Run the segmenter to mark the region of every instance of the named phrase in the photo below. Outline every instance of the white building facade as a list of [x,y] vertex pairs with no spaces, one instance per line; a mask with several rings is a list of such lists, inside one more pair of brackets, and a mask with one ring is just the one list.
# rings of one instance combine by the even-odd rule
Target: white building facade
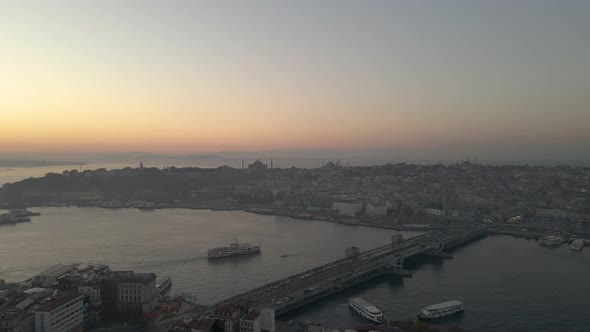
[[35,332],[66,332],[79,330],[79,329],[83,322],[83,295],[77,294],[72,294],[59,299],[55,299],[40,306],[35,312]]
[[362,211],[363,205],[362,201],[335,201],[337,202],[333,202],[332,208],[337,211],[338,215],[351,216],[351,217],[355,216]]

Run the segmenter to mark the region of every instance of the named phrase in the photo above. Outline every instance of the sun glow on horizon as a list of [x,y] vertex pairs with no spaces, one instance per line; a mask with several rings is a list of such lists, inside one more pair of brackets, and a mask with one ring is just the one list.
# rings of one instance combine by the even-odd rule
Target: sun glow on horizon
[[[184,153],[236,150],[321,149],[452,149],[483,148],[496,151],[517,146],[541,150],[542,146],[561,147],[590,141],[586,125],[590,120],[590,100],[583,87],[590,86],[590,50],[581,31],[590,26],[574,5],[556,14],[550,4],[531,1],[526,8],[513,8],[507,13],[501,4],[479,4],[463,1],[445,7],[433,2],[366,3],[314,2],[252,4],[203,2],[195,3],[145,1],[140,6],[114,1],[95,3],[57,1],[52,5],[27,1],[0,3],[0,36],[4,45],[0,55],[0,122],[0,153],[32,152],[133,151]],[[476,19],[487,16],[495,9],[498,21]],[[561,26],[559,17],[566,17],[572,26]],[[560,60],[568,53],[568,62]]]

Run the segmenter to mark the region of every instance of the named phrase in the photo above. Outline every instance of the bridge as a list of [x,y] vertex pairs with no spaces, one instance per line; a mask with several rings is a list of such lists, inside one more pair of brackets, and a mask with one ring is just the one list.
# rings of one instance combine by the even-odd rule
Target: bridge
[[362,252],[356,252],[352,251],[352,255],[261,286],[223,300],[210,307],[215,308],[229,303],[248,304],[255,309],[268,308],[274,308],[277,315],[283,314],[297,308],[376,277],[387,274],[396,275],[408,275],[402,268],[405,260],[411,257],[419,255],[431,255],[446,257],[443,251],[488,235],[488,228],[477,225],[465,225],[401,240],[392,235],[392,243]]

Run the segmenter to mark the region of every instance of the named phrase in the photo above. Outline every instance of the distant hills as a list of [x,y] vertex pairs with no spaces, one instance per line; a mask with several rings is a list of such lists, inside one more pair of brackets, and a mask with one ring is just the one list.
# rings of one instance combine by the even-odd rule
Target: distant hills
[[30,167],[51,166],[74,165],[80,165],[80,164],[84,165],[87,163],[76,161],[54,161],[42,160],[20,159],[0,159],[0,167]]

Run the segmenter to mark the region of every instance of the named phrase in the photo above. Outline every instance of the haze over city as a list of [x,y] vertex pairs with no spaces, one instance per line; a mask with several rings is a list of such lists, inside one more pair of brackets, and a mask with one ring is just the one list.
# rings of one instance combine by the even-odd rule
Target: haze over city
[[0,54],[0,110],[2,117],[0,154],[73,155],[82,153],[151,152],[170,154],[213,153],[228,151],[370,151],[364,154],[379,156],[385,151],[424,159],[444,157],[457,158],[476,153],[491,160],[536,160],[556,162],[587,162],[590,115],[590,44],[586,41],[590,30],[588,1],[518,1],[416,1],[297,1],[289,2],[255,1],[244,2],[122,1],[3,1],[0,5],[0,37],[3,45]]

